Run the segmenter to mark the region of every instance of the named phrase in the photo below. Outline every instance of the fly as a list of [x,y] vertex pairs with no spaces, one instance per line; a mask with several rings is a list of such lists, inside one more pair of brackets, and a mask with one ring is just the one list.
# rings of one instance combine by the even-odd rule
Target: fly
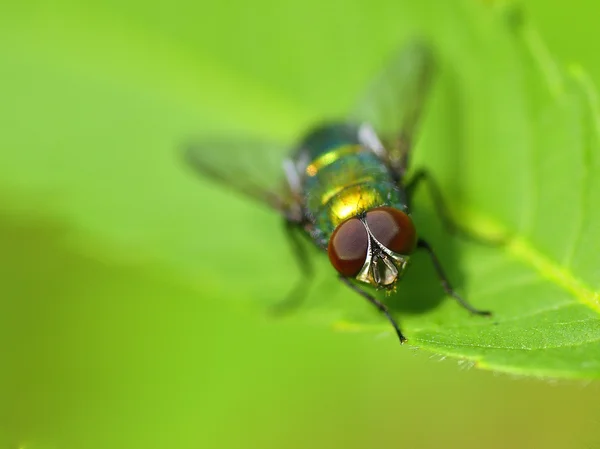
[[[418,186],[427,183],[444,224],[453,230],[459,229],[446,212],[438,186],[425,170],[418,170],[410,180],[406,176],[410,154],[426,98],[432,81],[435,63],[432,49],[425,43],[415,41],[408,45],[394,57],[369,88],[355,110],[347,119],[318,126],[306,135],[277,169],[279,175],[271,176],[266,163],[253,172],[248,159],[268,160],[277,146],[249,139],[238,142],[217,140],[202,142],[185,147],[186,158],[198,173],[267,205],[282,216],[293,249],[303,273],[310,278],[314,270],[300,239],[302,233],[327,254],[341,281],[372,304],[385,315],[394,328],[401,343],[407,341],[395,319],[384,304],[362,286],[369,285],[378,289],[393,290],[404,274],[413,253],[419,249],[429,255],[443,289],[472,314],[487,315],[491,313],[474,308],[453,289],[431,245],[417,234],[411,215],[411,201]],[[291,293],[291,298],[303,296],[305,283],[304,279]],[[231,155],[226,164],[221,161],[225,154]],[[273,181],[281,178],[285,181],[279,185]]]

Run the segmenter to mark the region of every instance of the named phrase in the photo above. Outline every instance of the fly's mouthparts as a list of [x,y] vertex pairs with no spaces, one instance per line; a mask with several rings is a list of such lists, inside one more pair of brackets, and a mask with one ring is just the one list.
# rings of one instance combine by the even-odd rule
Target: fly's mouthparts
[[384,253],[380,253],[374,258],[372,265],[372,272],[374,280],[377,285],[388,286],[392,284],[397,280],[399,272],[394,263]]
[[[373,241],[370,245],[367,258],[363,267],[356,277],[357,280],[370,284],[376,287],[391,287],[402,275],[408,263],[409,258],[395,253],[386,248],[381,246],[378,241]],[[370,249],[374,246],[373,250]]]

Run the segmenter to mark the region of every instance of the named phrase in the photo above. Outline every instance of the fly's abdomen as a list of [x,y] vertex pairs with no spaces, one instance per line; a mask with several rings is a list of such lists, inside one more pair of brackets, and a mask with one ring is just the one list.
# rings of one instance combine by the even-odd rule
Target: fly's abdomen
[[406,204],[403,194],[392,178],[386,165],[371,151],[365,148],[358,142],[356,129],[348,125],[335,125],[325,128],[321,128],[309,136],[297,156],[299,165],[303,172],[304,190],[306,194],[305,207],[307,213],[313,222],[319,239],[327,241],[337,225],[345,220],[375,207],[386,205],[405,210]]

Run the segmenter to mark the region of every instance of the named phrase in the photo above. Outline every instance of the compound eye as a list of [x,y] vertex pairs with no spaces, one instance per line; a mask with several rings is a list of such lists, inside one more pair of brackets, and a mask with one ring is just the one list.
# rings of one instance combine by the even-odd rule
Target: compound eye
[[369,211],[366,216],[366,220],[370,230],[374,237],[384,246],[394,252],[399,254],[406,255],[410,254],[415,250],[417,240],[415,227],[410,217],[400,210],[390,207],[381,207]]
[[329,259],[336,270],[345,277],[351,277],[355,276],[359,273],[365,262],[368,248],[368,235],[364,225],[358,218],[352,218],[338,225],[333,233],[329,241],[328,248]]

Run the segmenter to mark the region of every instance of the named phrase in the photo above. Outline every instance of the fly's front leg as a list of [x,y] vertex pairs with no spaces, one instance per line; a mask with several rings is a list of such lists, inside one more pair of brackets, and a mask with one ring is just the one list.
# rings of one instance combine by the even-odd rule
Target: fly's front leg
[[449,281],[437,256],[430,245],[424,239],[419,239],[417,242],[417,248],[425,250],[428,254],[433,264],[442,287],[447,294],[451,296],[464,308],[470,312],[477,315],[490,316],[491,312],[477,309],[463,298],[454,290]]
[[347,277],[339,276],[339,279],[349,287],[375,306],[378,310],[384,314],[392,325],[396,333],[401,344],[402,344],[407,340],[402,333],[397,323],[390,313],[388,308],[384,304],[378,300],[373,296],[356,285]]
[[439,187],[434,178],[425,169],[420,169],[415,174],[406,187],[406,191],[409,205],[411,207],[414,194],[417,188],[424,183],[427,183],[429,194],[431,195],[437,215],[438,215],[447,231],[453,234],[458,235],[481,244],[493,246],[499,245],[505,243],[505,239],[501,237],[493,237],[483,236],[466,229],[461,226],[454,220],[446,206]]

